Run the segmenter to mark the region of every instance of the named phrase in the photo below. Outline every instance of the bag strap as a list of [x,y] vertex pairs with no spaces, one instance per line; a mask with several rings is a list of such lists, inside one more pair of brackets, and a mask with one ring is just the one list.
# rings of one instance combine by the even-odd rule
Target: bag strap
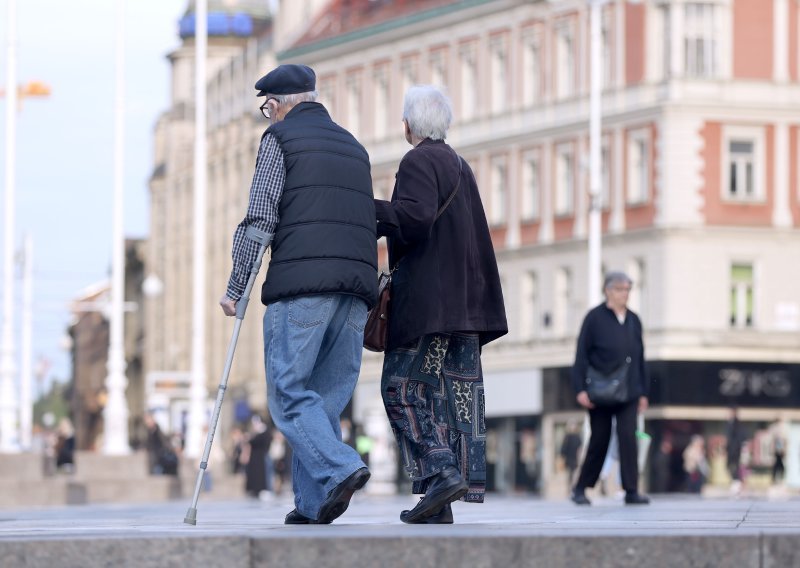
[[450,204],[454,198],[460,187],[461,183],[461,176],[463,163],[463,159],[459,156],[457,156],[459,161],[459,171],[457,181],[455,188],[450,195],[446,201],[438,211],[434,223],[441,216]]
[[[440,207],[434,220],[434,224],[444,212],[451,203],[460,188],[461,182],[461,176],[463,165],[463,160],[456,152],[459,162],[459,171],[457,181],[455,187],[444,204]],[[400,259],[390,271],[389,274],[390,277],[397,269],[402,259]]]

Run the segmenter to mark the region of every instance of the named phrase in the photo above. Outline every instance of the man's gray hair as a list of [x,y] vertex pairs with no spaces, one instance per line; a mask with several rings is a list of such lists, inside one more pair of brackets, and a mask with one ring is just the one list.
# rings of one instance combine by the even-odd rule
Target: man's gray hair
[[405,95],[404,101],[403,116],[412,134],[419,139],[444,140],[453,118],[452,103],[446,94],[436,86],[430,85],[416,85],[409,88]]
[[302,102],[313,102],[317,100],[319,92],[315,91],[291,94],[276,95],[267,93],[267,99],[273,99],[277,100],[279,104],[283,105],[294,106]]
[[633,282],[629,276],[625,273],[621,271],[613,271],[606,274],[604,279],[603,290],[606,290],[613,285],[619,283],[625,283],[629,285],[633,285]]

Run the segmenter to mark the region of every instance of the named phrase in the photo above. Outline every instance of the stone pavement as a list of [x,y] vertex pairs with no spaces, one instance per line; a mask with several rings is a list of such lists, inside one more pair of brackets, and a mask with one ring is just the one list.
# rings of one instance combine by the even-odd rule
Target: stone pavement
[[183,524],[189,500],[149,505],[96,505],[24,510],[0,510],[0,566],[7,567],[192,566],[233,568],[266,567],[450,567],[582,566],[603,567],[783,567],[800,566],[800,500],[717,500],[682,497],[656,497],[650,507],[627,507],[615,499],[597,500],[592,507],[579,508],[568,502],[543,501],[530,498],[489,495],[484,505],[454,504],[455,525],[404,525],[398,520],[399,511],[416,503],[413,497],[377,497],[357,494],[347,512],[330,526],[284,526],[281,521],[292,505],[286,498],[273,501],[199,501],[197,527]]

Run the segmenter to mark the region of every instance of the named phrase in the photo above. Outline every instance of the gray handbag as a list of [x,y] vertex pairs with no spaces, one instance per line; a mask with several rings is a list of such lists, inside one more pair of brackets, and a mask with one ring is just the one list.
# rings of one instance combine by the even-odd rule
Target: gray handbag
[[631,357],[626,357],[625,362],[615,370],[610,373],[605,374],[596,369],[591,366],[588,367],[586,379],[586,390],[589,398],[592,403],[598,406],[610,406],[624,403],[629,401],[628,371],[631,361]]

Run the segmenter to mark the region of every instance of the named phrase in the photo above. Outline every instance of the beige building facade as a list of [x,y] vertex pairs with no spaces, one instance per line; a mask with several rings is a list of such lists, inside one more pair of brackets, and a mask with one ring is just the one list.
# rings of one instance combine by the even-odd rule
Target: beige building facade
[[[376,196],[389,198],[397,165],[407,149],[400,125],[404,89],[418,82],[445,86],[454,102],[455,121],[447,139],[469,162],[478,179],[499,259],[511,333],[484,350],[491,487],[500,490],[534,490],[555,496],[565,485],[557,469],[557,453],[566,420],[581,417],[566,383],[578,328],[587,308],[589,10],[585,0],[528,1],[496,0],[374,2],[282,2],[272,34],[248,41],[226,59],[223,53],[209,83],[209,281],[209,307],[225,289],[232,231],[243,215],[256,149],[264,124],[259,121],[251,84],[275,63],[306,63],[317,71],[319,97],[337,121],[357,135],[370,152]],[[800,448],[800,235],[800,39],[800,8],[795,0],[609,1],[603,8],[602,36],[603,120],[603,268],[625,270],[636,282],[631,304],[644,321],[646,352],[653,379],[653,405],[646,418],[655,443],[668,437],[680,445],[692,432],[719,439],[729,404],[737,403],[754,439],[753,471],[770,462],[759,424],[780,418],[792,452]],[[149,340],[162,358],[151,369],[188,368],[191,255],[191,115],[159,122],[162,176],[154,176],[152,253],[166,275],[161,335]],[[366,353],[352,414],[376,440],[375,479],[390,484],[394,476],[393,447],[379,395],[381,357]],[[264,408],[260,321],[252,311],[232,379],[257,407]],[[208,361],[210,373],[220,369],[229,327],[214,309],[209,311]],[[800,485],[800,470],[788,468],[789,481]]]

